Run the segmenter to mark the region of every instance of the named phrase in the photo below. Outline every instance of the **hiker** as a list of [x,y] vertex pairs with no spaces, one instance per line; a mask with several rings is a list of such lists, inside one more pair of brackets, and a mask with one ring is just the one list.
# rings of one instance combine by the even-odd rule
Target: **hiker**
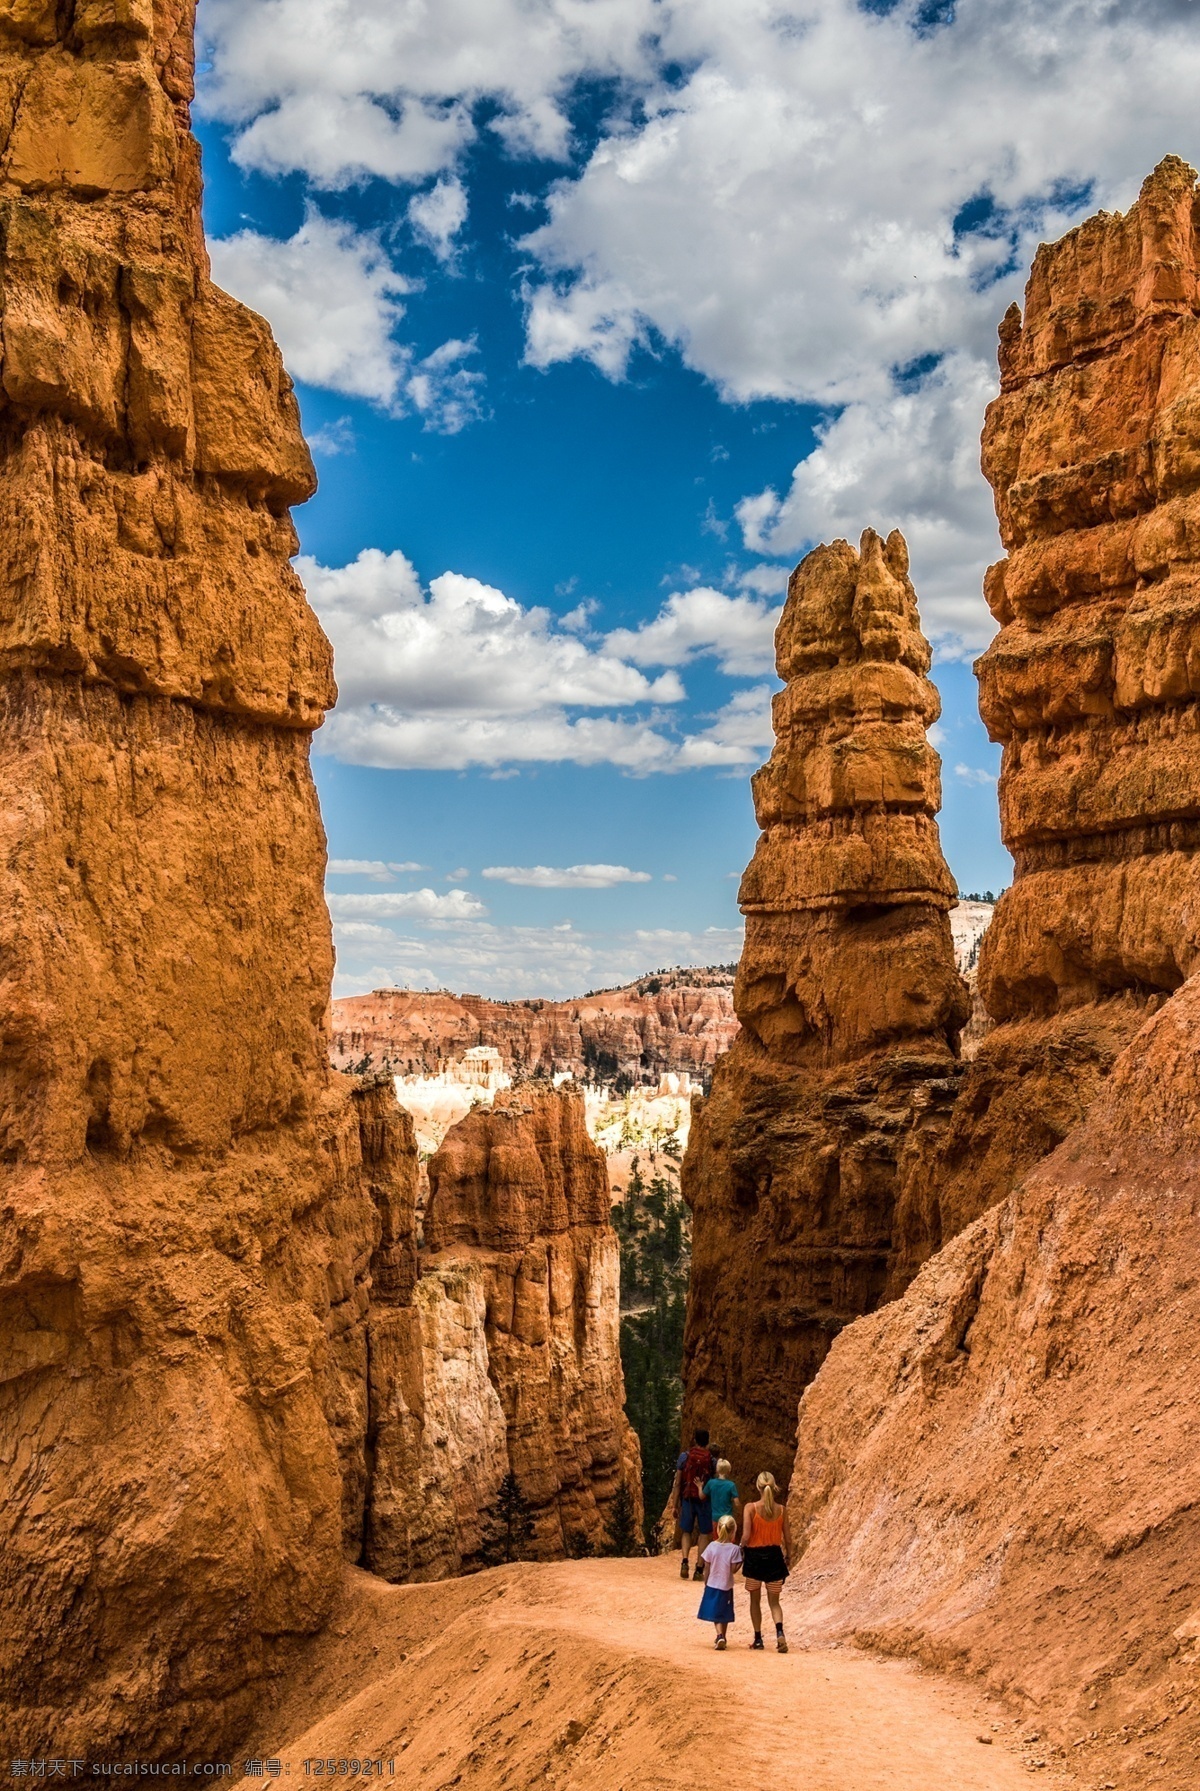
[[778,1487],[771,1472],[759,1473],[756,1484],[761,1499],[746,1504],[742,1530],[743,1578],[750,1597],[751,1617],[754,1634],[751,1649],[760,1650],[764,1647],[761,1630],[761,1593],[765,1584],[772,1616],[775,1622],[777,1650],[782,1653],[788,1653],[779,1594],[789,1571],[792,1543],[786,1506],[778,1496]]
[[728,1460],[721,1458],[716,1461],[716,1476],[709,1479],[703,1489],[703,1495],[710,1505],[713,1523],[719,1534],[720,1520],[729,1515],[736,1521],[741,1516],[741,1503],[736,1485],[731,1479],[731,1465]]
[[733,1591],[733,1577],[742,1561],[742,1550],[736,1543],[737,1524],[733,1516],[725,1514],[717,1522],[717,1538],[704,1549],[702,1558],[705,1576],[705,1588],[698,1613],[699,1620],[714,1622],[717,1631],[715,1645],[717,1651],[725,1651],[727,1644],[727,1628],[735,1619]]
[[[714,1459],[708,1446],[709,1434],[706,1429],[696,1428],[693,1444],[678,1457],[672,1490],[670,1507],[678,1516],[682,1537],[681,1579],[689,1578],[689,1558],[694,1530],[699,1532],[699,1552],[709,1542],[712,1530],[712,1512],[703,1490],[713,1475]],[[698,1581],[703,1578],[704,1569],[698,1552],[693,1578]]]

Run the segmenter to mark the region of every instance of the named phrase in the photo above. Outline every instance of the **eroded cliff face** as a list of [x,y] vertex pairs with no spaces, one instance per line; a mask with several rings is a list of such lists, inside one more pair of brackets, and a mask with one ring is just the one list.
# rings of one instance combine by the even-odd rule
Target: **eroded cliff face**
[[865,532],[858,553],[844,541],[815,549],[795,571],[776,638],[778,672],[787,687],[774,701],[775,751],[753,782],[761,839],[739,893],[748,928],[734,995],[741,1030],[694,1121],[683,1173],[683,1192],[694,1213],[692,1276],[685,1347],[685,1428],[704,1421],[743,1479],[767,1466],[786,1482],[794,1446],[794,1400],[815,1373],[838,1330],[881,1300],[894,1253],[895,1209],[914,1130],[939,1134],[957,1088],[956,1042],[968,1008],[946,915],[957,897],[938,840],[939,762],[925,732],[939,712],[902,537]]
[[[455,1324],[455,1311],[473,1304],[483,1315],[487,1375],[481,1389],[451,1411],[458,1432],[480,1439],[474,1451],[485,1481],[483,1496],[471,1485],[469,1523],[460,1527],[461,1560],[477,1554],[480,1521],[486,1538],[499,1480],[511,1468],[532,1511],[532,1553],[545,1559],[576,1548],[580,1537],[601,1547],[612,1500],[623,1480],[640,1515],[640,1463],[637,1440],[626,1418],[619,1344],[619,1243],[612,1226],[606,1159],[587,1134],[581,1095],[528,1084],[498,1094],[493,1108],[476,1110],[452,1129],[429,1165],[430,1197],[425,1219],[430,1324]],[[487,1451],[488,1434],[503,1436],[503,1451]]]
[[540,1001],[492,1002],[480,996],[406,990],[380,990],[368,995],[342,998],[333,1003],[333,1062],[340,1068],[389,1068],[396,1074],[436,1074],[444,1061],[482,1044],[498,1048],[506,1073],[567,1074],[609,1080],[621,1074],[652,1083],[663,1074],[685,1072],[704,1077],[735,1037],[739,1026],[733,1011],[731,969],[663,971],[627,986],[563,1002]]
[[1200,1025],[1200,984],[1193,978],[1143,1029],[1121,1057],[1090,1112],[1065,1143],[924,1268],[905,1296],[843,1332],[802,1402],[790,1507],[806,1550],[788,1590],[794,1626],[816,1641],[843,1637],[984,1675],[1091,1784],[1119,1778],[1139,1786],[1192,1787],[1200,1726],[1195,1694],[1200,1655],[1200,1607],[1195,1564],[1200,1543],[1200,1452],[1197,1448],[1194,1341],[1200,1321],[1200,1088],[1196,1042]]

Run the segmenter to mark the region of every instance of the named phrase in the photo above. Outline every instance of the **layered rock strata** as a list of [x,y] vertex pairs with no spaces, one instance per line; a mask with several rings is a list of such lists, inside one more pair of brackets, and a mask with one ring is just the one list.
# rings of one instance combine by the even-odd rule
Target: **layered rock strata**
[[1001,394],[988,409],[982,452],[1008,557],[989,570],[985,592],[1001,631],[977,665],[983,721],[1004,748],[1000,781],[1001,826],[1016,869],[981,948],[978,987],[993,1026],[980,1047],[940,1155],[913,1178],[903,1220],[908,1247],[892,1286],[898,1292],[919,1263],[1011,1188],[1025,1169],[1057,1146],[1095,1099],[1120,1050],[1153,1009],[1196,966],[1200,929],[1200,653],[1200,278],[1195,171],[1171,156],[1146,180],[1137,203],[1123,216],[1101,213],[1036,254],[1022,312],[1012,306],[1000,328]]
[[705,1077],[738,1032],[732,998],[733,968],[658,972],[627,986],[561,1002],[534,1000],[495,1003],[480,996],[406,990],[378,990],[369,995],[343,998],[333,1003],[333,1061],[337,1067],[409,1075],[436,1075],[446,1059],[459,1059],[478,1045],[497,1048],[506,1074],[562,1074],[603,1081],[626,1075],[636,1083],[657,1082],[663,1074],[685,1072]]
[[794,1405],[840,1328],[880,1302],[891,1270],[897,1198],[915,1128],[938,1134],[956,1093],[956,1043],[968,1009],[947,916],[957,897],[938,839],[939,762],[926,733],[939,711],[902,536],[865,533],[858,553],[843,540],[814,550],[794,572],[776,639],[777,667],[786,687],[774,700],[775,750],[753,784],[761,838],[739,894],[748,925],[734,996],[742,1031],[714,1075],[712,1093],[695,1115],[682,1185],[694,1216],[692,1274],[685,1348],[685,1426],[705,1421],[743,1478],[767,1466],[785,1482],[794,1448]]
[[789,1588],[792,1627],[818,1642],[841,1637],[979,1673],[1025,1717],[1037,1743],[1033,1764],[1054,1763],[1056,1750],[1089,1785],[1115,1781],[1181,1791],[1195,1784],[1200,1718],[1195,1696],[1200,1657],[1200,1424],[1195,1396],[1194,1340],[1200,1323],[1200,983],[1194,978],[1135,1036],[1081,1124],[1024,1182],[928,1263],[904,1297],[843,1332],[802,1402],[790,1509],[806,1550]]

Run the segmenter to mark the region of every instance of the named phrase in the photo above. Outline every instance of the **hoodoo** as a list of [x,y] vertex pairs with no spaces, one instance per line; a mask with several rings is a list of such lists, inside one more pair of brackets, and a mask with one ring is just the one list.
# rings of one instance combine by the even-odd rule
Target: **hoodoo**
[[843,540],[814,550],[794,572],[776,637],[777,667],[787,688],[774,699],[775,750],[753,785],[761,838],[739,893],[748,928],[734,996],[742,1031],[715,1071],[712,1094],[699,1111],[684,1164],[683,1191],[694,1212],[693,1261],[685,1353],[685,1426],[704,1421],[742,1476],[766,1466],[786,1480],[794,1447],[794,1404],[842,1326],[876,1306],[888,1281],[898,1190],[914,1126],[937,1126],[955,1093],[956,1043],[968,1010],[947,916],[956,896],[938,838],[939,761],[926,732],[939,713],[902,535],[865,532],[858,553]]
[[977,665],[983,720],[1004,749],[1000,782],[1001,827],[1016,868],[982,946],[977,986],[994,1024],[968,1071],[949,1133],[905,1194],[904,1247],[892,1291],[900,1291],[921,1261],[1010,1190],[1026,1168],[1056,1147],[1095,1100],[1118,1054],[1156,1006],[1193,971],[1200,948],[1200,590],[1200,396],[1200,270],[1194,170],[1169,156],[1148,179],[1126,215],[1100,214],[1036,254],[1023,313],[1012,306],[1000,328],[1001,394],[988,409],[982,452],[1008,557],[990,569],[984,588],[1001,631]]

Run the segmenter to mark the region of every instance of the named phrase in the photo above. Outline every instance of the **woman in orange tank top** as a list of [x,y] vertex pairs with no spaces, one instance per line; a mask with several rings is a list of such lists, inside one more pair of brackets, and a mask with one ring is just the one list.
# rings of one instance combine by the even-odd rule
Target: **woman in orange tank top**
[[762,1498],[747,1504],[744,1514],[742,1536],[744,1582],[749,1593],[754,1639],[750,1647],[760,1650],[764,1647],[761,1630],[761,1593],[765,1583],[771,1613],[775,1622],[778,1651],[786,1653],[788,1648],[784,1632],[780,1599],[782,1584],[789,1571],[792,1548],[786,1505],[779,1499],[776,1482],[769,1472],[759,1474],[756,1485]]

